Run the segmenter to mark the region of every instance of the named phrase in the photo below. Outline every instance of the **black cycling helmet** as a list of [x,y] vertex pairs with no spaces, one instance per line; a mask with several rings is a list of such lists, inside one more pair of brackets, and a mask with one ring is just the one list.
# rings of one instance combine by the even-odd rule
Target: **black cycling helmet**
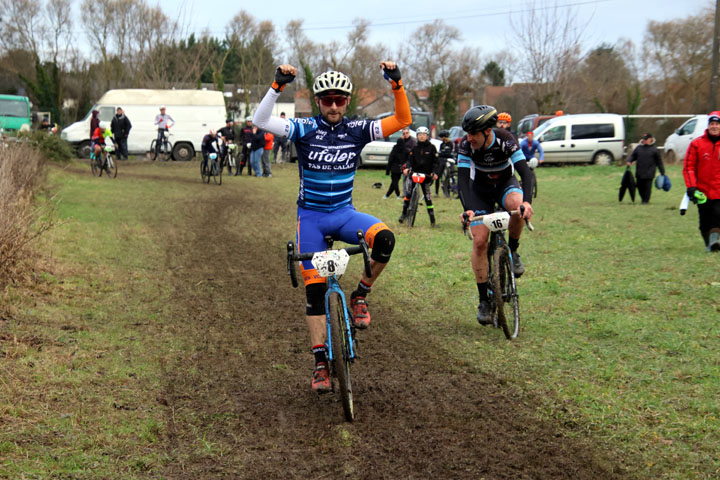
[[445,129],[443,130],[441,130],[438,135],[441,138],[446,137],[450,137],[450,133],[449,130]]
[[468,133],[473,134],[495,126],[497,122],[498,118],[497,110],[493,107],[488,105],[481,105],[470,108],[464,115],[462,122],[462,129]]

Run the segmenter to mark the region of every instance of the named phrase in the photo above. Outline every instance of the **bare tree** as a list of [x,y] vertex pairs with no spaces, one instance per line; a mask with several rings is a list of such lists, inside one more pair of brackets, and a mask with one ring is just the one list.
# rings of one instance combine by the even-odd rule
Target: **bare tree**
[[36,58],[40,58],[39,52],[40,46],[40,36],[43,19],[41,14],[42,6],[40,0],[0,0],[0,11],[3,18],[0,31],[0,43],[7,49],[22,49],[33,53]]
[[577,24],[577,16],[573,8],[561,7],[556,3],[530,1],[523,15],[511,17],[511,22],[523,56],[519,74],[526,81],[532,83],[531,90],[533,98],[540,113],[548,113],[565,107],[572,99],[573,91],[570,80],[571,73],[575,71],[582,59],[581,50],[584,27]]

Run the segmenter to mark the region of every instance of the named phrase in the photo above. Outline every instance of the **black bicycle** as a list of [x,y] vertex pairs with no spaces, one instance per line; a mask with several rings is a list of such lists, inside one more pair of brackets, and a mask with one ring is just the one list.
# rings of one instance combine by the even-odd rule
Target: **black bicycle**
[[[329,250],[297,254],[294,242],[287,242],[287,270],[294,288],[298,283],[295,272],[295,262],[307,260],[311,260],[319,275],[328,279],[328,287],[325,297],[325,307],[327,330],[326,348],[328,353],[331,379],[336,380],[339,387],[345,417],[347,421],[353,421],[355,416],[350,373],[350,366],[357,356],[356,351],[355,329],[345,296],[338,279],[345,271],[351,255],[363,253],[365,275],[371,277],[368,246],[364,239],[363,233],[360,229],[357,233],[359,245],[332,250],[333,238],[329,236],[325,237]],[[331,389],[335,391],[335,381],[333,381]]]
[[[463,213],[463,230],[472,240],[472,234],[469,227],[473,224],[484,224],[490,231],[489,245],[487,250],[488,264],[488,294],[493,316],[493,327],[502,329],[507,339],[511,340],[517,337],[519,333],[520,323],[519,298],[513,266],[512,254],[505,238],[504,232],[508,229],[511,215],[523,215],[524,207],[520,206],[520,209],[511,211],[500,210],[490,214],[470,217]],[[526,219],[527,226],[530,231],[534,230],[532,224]]]
[[101,149],[100,158],[95,158],[95,153],[91,151],[90,158],[91,169],[93,176],[102,176],[103,172],[106,172],[106,178],[115,178],[117,175],[117,166],[112,156],[114,149],[111,145],[106,145]]
[[231,176],[237,173],[239,168],[237,154],[237,145],[231,142],[228,142],[225,147],[225,154],[222,160],[221,170],[227,167],[228,173]]
[[201,173],[201,177],[204,183],[209,183],[211,176],[217,186],[222,184],[222,169],[219,163],[218,154],[214,152],[208,154],[208,160],[200,162]]
[[151,160],[155,161],[158,157],[162,160],[166,161],[170,159],[172,155],[173,146],[169,139],[170,134],[167,128],[159,131],[161,137],[161,141],[159,143],[157,138],[151,142],[150,151]]
[[456,161],[451,158],[447,158],[445,168],[442,176],[439,180],[441,188],[445,197],[450,198],[457,199],[459,198],[458,175]]
[[422,173],[413,173],[410,174],[409,182],[415,183],[406,214],[407,227],[413,228],[423,190],[421,186],[425,180],[426,175]]

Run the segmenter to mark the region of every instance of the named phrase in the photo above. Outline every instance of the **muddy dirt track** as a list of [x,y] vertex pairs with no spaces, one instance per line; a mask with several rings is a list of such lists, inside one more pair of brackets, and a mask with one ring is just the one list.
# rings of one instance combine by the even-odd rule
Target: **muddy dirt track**
[[[452,361],[450,347],[442,339],[416,335],[399,310],[371,302],[372,328],[360,333],[360,360],[352,371],[358,417],[352,425],[343,421],[341,404],[333,394],[317,397],[309,389],[312,361],[304,319],[304,291],[290,287],[281,248],[290,233],[286,225],[267,221],[292,205],[278,206],[269,188],[235,189],[232,182],[263,182],[268,180],[227,178],[223,187],[192,188],[179,211],[184,212],[170,224],[157,226],[157,235],[166,246],[166,265],[172,287],[173,320],[166,328],[190,340],[194,348],[166,363],[166,390],[158,401],[167,407],[167,455],[171,460],[161,477],[177,479],[241,478],[456,479],[596,479],[623,478],[617,464],[587,443],[567,438],[556,425],[539,423],[533,418],[533,399],[514,389],[495,373],[484,371],[482,366],[461,366]],[[217,215],[207,215],[208,197],[224,206]],[[147,177],[129,165],[120,172],[127,177]],[[187,179],[162,175],[156,181],[173,182]]]

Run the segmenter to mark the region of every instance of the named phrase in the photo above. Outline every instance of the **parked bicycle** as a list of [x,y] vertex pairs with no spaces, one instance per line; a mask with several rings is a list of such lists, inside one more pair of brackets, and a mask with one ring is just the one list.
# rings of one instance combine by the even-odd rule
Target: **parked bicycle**
[[445,168],[442,176],[439,180],[441,188],[445,197],[455,199],[459,198],[458,178],[457,165],[455,159],[447,158]]
[[[488,294],[493,316],[493,327],[502,329],[507,339],[512,340],[518,336],[520,325],[519,298],[513,266],[512,254],[506,240],[504,232],[508,229],[511,215],[523,215],[524,206],[517,210],[507,211],[499,210],[491,214],[481,215],[470,217],[463,213],[463,231],[472,239],[472,235],[469,226],[480,222],[490,230],[489,246],[487,251],[488,261]],[[530,231],[534,230],[532,224],[526,219],[527,226]]]
[[159,131],[161,139],[159,143],[157,138],[151,142],[150,151],[151,160],[155,160],[159,157],[161,160],[166,161],[172,157],[172,153],[173,145],[169,138],[171,135],[168,129]]
[[357,357],[356,350],[355,329],[345,295],[339,283],[340,276],[345,272],[351,255],[363,253],[365,275],[371,276],[368,248],[361,230],[357,232],[359,245],[332,250],[333,238],[328,236],[324,237],[328,245],[328,250],[298,254],[294,242],[287,242],[287,268],[293,287],[297,287],[298,283],[295,272],[295,263],[299,261],[310,260],[321,276],[327,278],[327,291],[325,295],[325,308],[327,331],[326,347],[329,358],[330,377],[332,381],[332,391],[335,392],[337,382],[340,393],[345,419],[352,422],[355,417],[351,380],[350,366]]
[[209,183],[211,176],[217,186],[222,184],[222,169],[219,163],[218,154],[214,152],[208,154],[208,160],[200,162],[201,172],[201,177],[204,183]]
[[114,149],[111,145],[106,145],[101,151],[100,158],[95,158],[94,152],[91,152],[90,157],[90,163],[93,176],[102,176],[103,172],[106,172],[107,178],[115,178],[117,175],[117,166],[112,156]]
[[227,167],[228,175],[233,175],[238,172],[237,145],[233,143],[229,142],[226,145],[225,154],[222,160],[221,170]]

